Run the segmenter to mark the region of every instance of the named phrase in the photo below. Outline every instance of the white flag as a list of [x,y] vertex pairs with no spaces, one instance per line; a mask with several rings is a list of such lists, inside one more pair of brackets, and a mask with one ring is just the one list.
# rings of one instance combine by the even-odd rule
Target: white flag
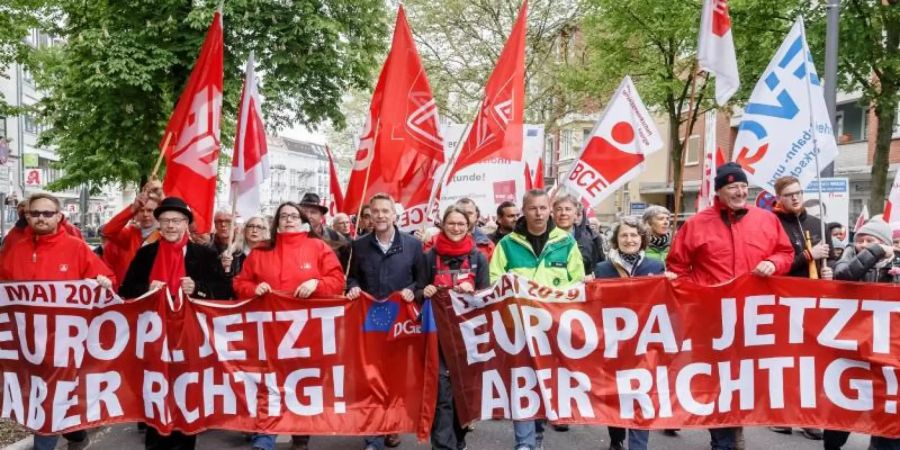
[[238,216],[245,220],[252,216],[260,213],[260,186],[269,174],[269,166],[265,128],[262,119],[261,104],[254,67],[254,57],[252,53],[247,62],[245,78],[238,113],[237,132],[235,138],[234,152],[232,162],[231,178],[232,184],[231,194]]
[[590,137],[585,142],[579,157],[569,174],[562,182],[562,187],[575,194],[591,205],[595,205],[643,171],[645,156],[661,149],[664,145],[661,135],[636,90],[630,77],[626,76],[617,89],[611,101],[597,123]]
[[893,181],[889,195],[884,208],[883,217],[885,222],[890,224],[893,222],[900,222],[898,214],[893,214],[893,208],[900,208],[900,170],[898,170]]
[[704,0],[698,44],[698,63],[700,69],[715,75],[716,79],[716,103],[724,106],[739,88],[740,83],[735,50],[727,0]]
[[807,186],[816,175],[816,152],[819,167],[825,167],[837,157],[837,146],[826,107],[822,84],[816,73],[804,34],[802,17],[795,23],[755,87],[743,114],[735,144],[734,160],[743,167],[752,183],[774,194],[774,183],[777,178],[790,175],[799,178],[801,186]]

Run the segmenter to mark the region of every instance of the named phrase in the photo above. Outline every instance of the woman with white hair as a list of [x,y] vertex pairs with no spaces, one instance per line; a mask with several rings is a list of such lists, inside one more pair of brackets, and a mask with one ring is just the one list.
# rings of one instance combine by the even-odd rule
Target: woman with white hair
[[665,266],[665,261],[671,245],[671,232],[670,234],[671,213],[667,208],[657,205],[651,205],[645,211],[642,217],[643,223],[650,229],[648,246],[645,251],[646,257],[652,259],[662,262]]

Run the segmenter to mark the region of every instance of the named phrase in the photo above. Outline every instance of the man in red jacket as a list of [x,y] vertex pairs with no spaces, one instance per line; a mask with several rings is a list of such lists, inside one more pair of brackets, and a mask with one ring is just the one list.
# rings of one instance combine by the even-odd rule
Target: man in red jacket
[[115,216],[106,224],[102,227],[101,236],[107,240],[104,249],[104,260],[113,270],[118,280],[123,280],[130,264],[138,250],[143,246],[156,242],[159,238],[158,225],[153,213],[158,205],[158,199],[142,192],[136,198],[134,202]]
[[[793,262],[794,250],[778,218],[772,213],[749,205],[747,201],[749,187],[746,175],[739,164],[729,162],[717,168],[715,182],[716,196],[714,205],[700,212],[686,222],[675,235],[666,262],[668,277],[683,279],[702,285],[717,285],[750,272],[760,276],[783,275],[788,273]],[[733,450],[736,445],[737,428],[710,429],[712,450]]]
[[[110,269],[90,249],[83,241],[69,234],[61,225],[62,216],[58,199],[48,194],[36,194],[29,197],[27,216],[28,226],[24,229],[22,238],[10,243],[5,247],[0,260],[0,279],[11,281],[64,280],[96,279],[102,287],[111,288],[114,277]],[[86,432],[82,431],[62,434],[69,442],[67,449],[85,449],[91,441]],[[46,436],[34,435],[34,450],[48,450],[56,447],[58,436]]]

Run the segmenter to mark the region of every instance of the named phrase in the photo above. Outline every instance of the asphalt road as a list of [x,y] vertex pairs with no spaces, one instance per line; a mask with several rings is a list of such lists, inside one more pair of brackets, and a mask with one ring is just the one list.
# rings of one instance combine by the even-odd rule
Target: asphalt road
[[[547,431],[545,435],[544,450],[574,450],[589,449],[606,450],[610,443],[605,427],[573,426],[569,432]],[[745,432],[746,450],[792,449],[801,450],[823,449],[822,442],[805,439],[796,431],[791,435],[778,434],[763,428],[747,428]],[[469,435],[468,446],[469,450],[508,450],[513,448],[511,423],[502,421],[478,423],[476,430]],[[95,431],[92,450],[142,449],[142,437],[133,425],[119,425]],[[666,436],[659,432],[651,433],[650,450],[708,449],[709,445],[708,433],[703,430],[684,430],[675,437]],[[197,448],[204,450],[249,449],[249,444],[239,432],[207,432],[200,435]],[[313,437],[310,446],[310,450],[363,450],[361,437],[329,437]],[[866,450],[868,446],[868,437],[854,433],[844,450]],[[429,444],[416,444],[414,436],[403,436],[403,443],[398,449],[417,450],[431,449]],[[289,436],[280,436],[278,450],[290,450]],[[59,447],[64,450],[65,445]]]

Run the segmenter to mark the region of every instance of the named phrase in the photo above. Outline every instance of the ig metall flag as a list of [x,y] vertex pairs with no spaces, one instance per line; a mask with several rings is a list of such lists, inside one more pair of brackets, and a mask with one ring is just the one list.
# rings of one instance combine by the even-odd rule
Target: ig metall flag
[[816,167],[825,167],[837,157],[837,146],[827,111],[821,81],[817,75],[805,37],[803,18],[798,18],[755,87],[743,114],[735,144],[734,160],[743,166],[752,183],[774,194],[774,183],[777,178],[790,175],[799,178],[801,186],[807,186],[812,179],[818,175]]

